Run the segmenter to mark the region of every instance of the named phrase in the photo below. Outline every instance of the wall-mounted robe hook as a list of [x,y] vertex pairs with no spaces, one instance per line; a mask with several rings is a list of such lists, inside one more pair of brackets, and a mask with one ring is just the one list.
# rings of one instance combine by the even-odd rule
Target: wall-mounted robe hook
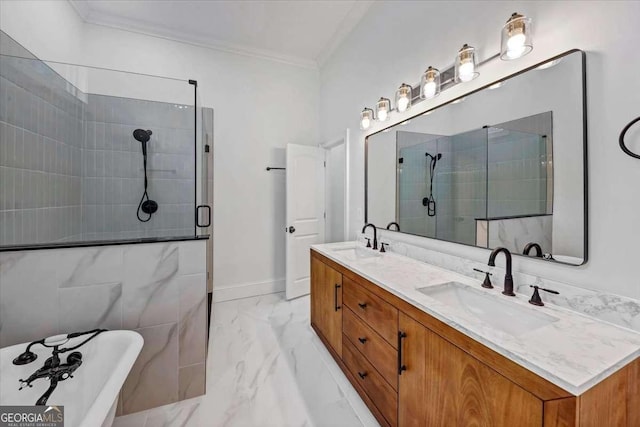
[[624,139],[625,135],[627,132],[635,123],[640,121],[640,117],[637,117],[630,122],[625,126],[621,132],[619,139],[619,143],[622,150],[628,155],[634,158],[639,159],[640,159],[640,154],[633,153],[626,145]]

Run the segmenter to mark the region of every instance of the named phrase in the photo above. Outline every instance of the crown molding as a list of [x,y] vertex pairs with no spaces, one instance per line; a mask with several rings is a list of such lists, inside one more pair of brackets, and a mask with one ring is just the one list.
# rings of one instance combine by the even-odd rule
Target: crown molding
[[322,50],[316,59],[319,67],[322,67],[353,30],[359,23],[370,8],[374,4],[374,0],[357,0],[353,5],[347,14],[343,19],[325,47]]
[[262,59],[314,70],[318,70],[319,66],[316,60],[283,54],[266,49],[262,49],[213,39],[194,32],[189,33],[162,28],[132,19],[101,13],[97,14],[91,11],[85,0],[67,0],[85,23],[107,27],[188,44],[233,54]]
[[86,1],[76,0],[68,0],[68,2],[79,16],[85,23],[90,11],[89,7]]

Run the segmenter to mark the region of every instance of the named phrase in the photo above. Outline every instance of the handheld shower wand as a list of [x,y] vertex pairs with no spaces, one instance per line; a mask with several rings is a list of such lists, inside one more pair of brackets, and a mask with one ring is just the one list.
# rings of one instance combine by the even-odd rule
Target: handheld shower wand
[[423,206],[427,207],[427,214],[431,217],[436,216],[436,203],[435,199],[433,195],[433,182],[437,163],[442,157],[441,153],[436,154],[435,156],[427,152],[425,153],[426,157],[430,159],[429,164],[430,181],[429,196],[423,199]]
[[[134,138],[141,143],[142,147],[143,160],[144,178],[144,191],[136,212],[138,220],[142,222],[147,222],[151,220],[152,216],[158,209],[158,205],[156,201],[150,199],[148,194],[147,159],[147,144],[149,141],[152,134],[151,130],[136,129],[133,133]],[[141,211],[149,216],[147,218],[143,218],[140,213]]]

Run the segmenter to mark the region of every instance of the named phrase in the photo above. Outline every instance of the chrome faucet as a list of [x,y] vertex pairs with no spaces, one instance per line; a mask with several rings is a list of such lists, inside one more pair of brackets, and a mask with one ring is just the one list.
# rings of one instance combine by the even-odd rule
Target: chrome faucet
[[373,250],[377,250],[378,248],[377,233],[377,229],[375,225],[371,223],[366,223],[362,230],[362,234],[365,234],[365,232],[368,227],[372,227],[373,229],[374,238],[373,243]]
[[491,253],[489,258],[488,265],[495,268],[495,259],[498,254],[502,252],[505,254],[506,260],[506,272],[504,280],[504,288],[502,294],[509,296],[515,296],[513,289],[514,288],[512,274],[512,257],[510,252],[507,248],[499,247],[494,249]]

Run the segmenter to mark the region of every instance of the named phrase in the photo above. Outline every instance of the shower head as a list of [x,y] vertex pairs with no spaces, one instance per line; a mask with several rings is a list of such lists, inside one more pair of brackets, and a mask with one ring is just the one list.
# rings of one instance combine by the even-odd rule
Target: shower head
[[133,137],[138,141],[144,144],[150,140],[150,136],[152,135],[152,131],[150,130],[137,129],[133,131]]
[[430,154],[431,153],[427,152],[425,154],[426,157],[430,157],[435,160],[440,160],[442,158],[442,154],[440,153],[439,153],[436,155],[435,156]]

